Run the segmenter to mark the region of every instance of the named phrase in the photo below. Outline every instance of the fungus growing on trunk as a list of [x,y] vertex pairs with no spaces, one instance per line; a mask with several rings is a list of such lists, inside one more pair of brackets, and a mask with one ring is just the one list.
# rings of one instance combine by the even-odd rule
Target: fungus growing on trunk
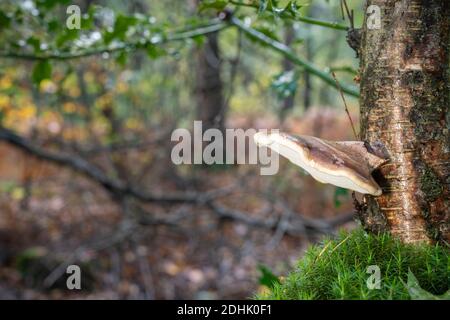
[[295,136],[284,133],[271,133],[267,134],[261,132],[254,135],[254,139],[257,145],[267,147],[285,157],[308,172],[314,178],[319,182],[332,184],[336,186],[356,191],[365,194],[370,194],[376,196],[382,195],[382,191],[371,175],[372,171],[382,165],[386,160],[368,151],[364,143],[360,141],[329,141],[310,136]]

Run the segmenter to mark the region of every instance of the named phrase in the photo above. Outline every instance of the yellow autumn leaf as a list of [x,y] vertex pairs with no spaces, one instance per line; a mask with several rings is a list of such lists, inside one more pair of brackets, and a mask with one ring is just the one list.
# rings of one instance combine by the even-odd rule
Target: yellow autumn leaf
[[29,119],[30,118],[34,117],[36,113],[36,108],[35,106],[31,104],[28,104],[19,109],[17,114],[19,118]]
[[44,79],[40,84],[40,88],[41,92],[50,93],[54,93],[57,91],[57,87],[55,83],[52,80],[48,79]]
[[1,94],[0,95],[0,110],[2,110],[7,109],[10,105],[11,100],[9,96]]
[[132,129],[136,129],[140,127],[141,123],[138,119],[134,118],[130,118],[126,120],[125,124],[127,128]]
[[122,93],[127,91],[129,87],[127,83],[122,82],[118,82],[116,86],[117,92]]
[[75,103],[71,102],[67,102],[63,104],[63,111],[67,113],[75,113],[77,109],[77,105]]
[[11,195],[11,197],[16,200],[20,200],[24,198],[25,194],[24,188],[20,187],[16,187],[12,190]]
[[11,87],[12,86],[12,82],[11,78],[7,75],[6,75],[0,79],[0,89],[7,89]]
[[76,86],[70,86],[67,91],[68,91],[68,95],[73,98],[75,98],[79,97],[81,92],[79,88]]

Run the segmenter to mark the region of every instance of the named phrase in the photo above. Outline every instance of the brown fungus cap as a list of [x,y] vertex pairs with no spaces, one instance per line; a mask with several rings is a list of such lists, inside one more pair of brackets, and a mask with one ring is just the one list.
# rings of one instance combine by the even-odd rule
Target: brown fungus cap
[[302,168],[313,176],[318,181],[324,183],[328,183],[365,194],[370,194],[376,196],[381,195],[382,191],[371,175],[372,171],[387,161],[369,152],[361,141],[344,141],[340,142],[323,140],[316,137],[308,136],[295,136],[284,133],[257,133],[254,137],[255,142],[259,145],[268,147]]

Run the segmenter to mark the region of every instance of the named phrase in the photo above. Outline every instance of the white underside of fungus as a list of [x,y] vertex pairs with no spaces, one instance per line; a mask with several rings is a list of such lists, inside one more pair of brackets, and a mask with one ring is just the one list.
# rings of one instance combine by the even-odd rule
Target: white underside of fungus
[[382,194],[382,190],[372,177],[371,172],[385,162],[385,160],[368,152],[363,142],[357,141],[346,141],[340,142],[328,141],[309,136],[294,136],[284,133],[257,133],[254,137],[255,142],[260,146],[265,146],[285,157],[295,164],[303,169],[319,182],[324,183],[328,183],[340,187],[371,195],[378,196]]

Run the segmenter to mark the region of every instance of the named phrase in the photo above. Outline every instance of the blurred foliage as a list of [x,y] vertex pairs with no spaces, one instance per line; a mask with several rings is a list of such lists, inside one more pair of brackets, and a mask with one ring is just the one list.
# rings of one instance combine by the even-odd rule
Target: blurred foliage
[[[40,92],[66,96],[65,88],[72,91],[68,95],[75,99],[83,95],[74,88],[79,67],[78,59],[85,56],[83,64],[90,64],[103,71],[92,77],[87,69],[83,77],[92,80],[86,84],[89,92],[103,93],[103,101],[111,100],[113,109],[119,109],[122,116],[136,114],[127,110],[140,101],[146,101],[145,113],[147,117],[163,104],[167,110],[176,106],[186,114],[192,114],[190,95],[193,89],[183,83],[193,83],[189,71],[194,67],[187,57],[192,49],[204,43],[204,27],[220,25],[220,21],[208,18],[186,4],[174,6],[175,2],[143,2],[144,7],[149,6],[151,14],[131,12],[129,6],[117,1],[111,1],[104,5],[92,4],[86,8],[80,0],[82,9],[81,30],[65,28],[67,1],[24,1],[19,3],[8,0],[0,3],[0,36],[2,40],[0,56],[21,58],[24,63],[22,67],[27,69],[33,64],[30,80],[40,87]],[[339,37],[344,41],[345,33],[338,30],[328,30],[325,35],[323,26],[313,24],[307,28],[305,23],[297,19],[320,10],[323,17],[335,20],[340,16],[338,6],[320,1],[307,5],[293,1],[201,1],[199,12],[212,11],[216,13],[227,8],[235,11],[235,15],[256,30],[278,41],[283,41],[284,28],[293,22],[296,33],[292,48],[300,54],[305,50],[303,42],[305,38],[314,39],[315,63],[328,65],[324,70],[343,71],[342,76],[348,83],[352,75],[346,76],[347,71],[355,69],[356,60],[350,58],[351,52],[342,41],[338,49],[325,47],[331,38]],[[223,53],[224,68],[223,72],[225,85],[235,88],[230,99],[231,109],[237,111],[276,110],[285,98],[296,94],[300,105],[302,92],[296,89],[302,86],[302,68],[298,67],[290,71],[281,71],[279,65],[282,57],[268,50],[252,54],[254,46],[245,39],[238,41],[239,33],[235,30],[223,30],[221,34],[220,42]],[[61,115],[72,123],[83,124],[83,115],[86,111],[85,100],[65,107]],[[322,94],[328,85],[313,78],[312,94],[316,104],[332,102]],[[236,47],[239,41],[244,49],[239,56],[239,71],[232,83],[228,83],[230,69],[236,56]],[[5,68],[15,63],[11,60],[3,60],[0,72],[9,79],[11,75]],[[170,57],[156,63],[143,63],[140,50],[151,59]],[[5,112],[1,102],[12,98],[10,94],[0,96],[0,118],[4,118]],[[124,121],[137,126],[143,118],[139,116],[133,120],[125,117]],[[133,91],[146,92],[150,97],[129,96]],[[339,52],[343,53],[327,61],[329,52]],[[48,115],[45,104],[40,109],[39,116]],[[177,72],[181,77],[168,79],[165,75]],[[165,92],[155,92],[158,83],[166,88]],[[39,115],[34,111],[28,110],[24,115]],[[49,104],[58,104],[53,99],[47,96]],[[122,94],[123,98],[115,99],[110,95]],[[179,36],[182,41],[168,41]],[[301,108],[296,108],[295,113],[302,112]],[[23,81],[21,73],[17,81]],[[115,85],[120,87],[119,91],[114,90]],[[334,91],[325,95],[337,95]],[[116,76],[122,72],[122,79]],[[278,98],[273,99],[271,92]],[[185,79],[182,83],[176,79]]]

